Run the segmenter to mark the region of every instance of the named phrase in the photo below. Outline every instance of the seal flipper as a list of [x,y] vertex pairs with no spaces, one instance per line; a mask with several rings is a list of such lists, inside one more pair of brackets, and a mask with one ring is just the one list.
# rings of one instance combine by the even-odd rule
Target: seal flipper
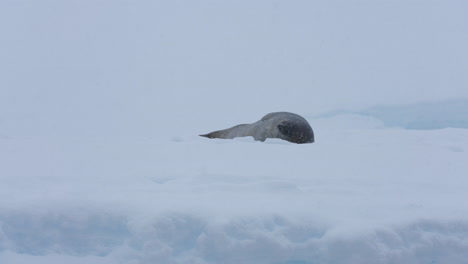
[[222,130],[214,131],[207,134],[200,135],[200,136],[210,138],[231,139],[238,137],[251,136],[249,133],[248,128],[252,125],[248,124],[241,124],[230,128]]
[[213,138],[220,138],[221,135],[220,134],[221,131],[216,131],[206,134],[198,135],[202,137]]

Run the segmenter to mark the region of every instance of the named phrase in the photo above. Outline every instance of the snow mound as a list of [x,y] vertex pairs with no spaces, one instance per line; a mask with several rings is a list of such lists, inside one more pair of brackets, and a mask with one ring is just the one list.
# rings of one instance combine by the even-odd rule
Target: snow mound
[[458,100],[453,100],[437,102],[421,103],[417,104],[394,106],[382,106],[371,108],[360,113],[371,116],[372,116],[384,121],[387,126],[400,127],[411,129],[439,129],[451,127],[454,128],[468,128],[468,100],[464,99],[456,99]]
[[312,117],[314,119],[320,122],[330,122],[334,119],[340,122],[332,122],[334,125],[339,124],[339,128],[367,128],[373,128],[380,128],[384,127],[397,128],[401,128],[417,130],[425,130],[449,128],[468,128],[468,100],[464,99],[456,99],[444,101],[419,103],[403,105],[394,105],[378,106],[358,111],[348,111],[344,110],[338,111],[334,111]]
[[[325,120],[321,123],[309,120],[314,128],[318,125],[317,143],[298,145],[279,140],[267,140],[264,144],[249,138],[230,140],[212,140],[194,136],[178,140],[122,138],[0,138],[0,158],[3,162],[0,171],[0,263],[9,263],[246,263],[284,264],[313,263],[464,263],[468,257],[467,178],[468,129],[414,130],[374,128],[375,120],[371,119],[359,129],[340,128],[342,119]],[[353,123],[355,116],[349,116],[348,125]]]
[[2,216],[2,240],[0,258],[4,264],[20,260],[49,263],[53,260],[71,263],[129,263],[279,263],[285,264],[298,263],[465,263],[468,256],[468,221],[444,221],[422,220],[402,225],[383,227],[360,233],[344,234],[338,229],[311,221],[294,221],[279,215],[233,219],[217,222],[207,218],[181,214],[165,214],[155,217],[119,216],[101,212],[82,212],[79,216],[74,212],[51,212],[41,215],[21,214]]

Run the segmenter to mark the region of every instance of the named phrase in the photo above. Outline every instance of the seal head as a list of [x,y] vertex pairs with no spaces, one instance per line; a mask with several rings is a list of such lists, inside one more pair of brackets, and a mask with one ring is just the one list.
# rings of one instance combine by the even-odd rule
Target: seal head
[[300,144],[307,143],[314,143],[314,134],[312,129],[308,123],[289,121],[283,121],[277,125],[278,130],[281,134],[280,138],[291,142]]

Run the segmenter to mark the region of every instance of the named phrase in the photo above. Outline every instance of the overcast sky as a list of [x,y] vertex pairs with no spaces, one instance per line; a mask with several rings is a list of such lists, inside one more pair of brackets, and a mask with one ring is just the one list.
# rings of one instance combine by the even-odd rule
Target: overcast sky
[[0,133],[48,133],[53,130],[63,133],[105,134],[123,130],[130,135],[156,134],[161,127],[184,127],[184,120],[211,120],[226,117],[226,124],[236,124],[243,116],[245,121],[254,121],[267,112],[282,110],[311,114],[341,108],[365,107],[380,104],[406,103],[468,97],[468,1],[431,0],[287,1],[150,1],[70,0],[64,1],[0,0]]

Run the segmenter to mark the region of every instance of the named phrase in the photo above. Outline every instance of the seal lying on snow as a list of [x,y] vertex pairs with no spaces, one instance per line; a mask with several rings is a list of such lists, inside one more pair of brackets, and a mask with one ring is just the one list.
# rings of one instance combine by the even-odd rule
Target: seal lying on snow
[[252,124],[241,124],[227,129],[216,131],[199,136],[210,138],[231,139],[238,137],[252,136],[255,140],[264,142],[268,138],[278,138],[299,144],[304,143],[314,143],[314,134],[312,129],[308,122],[302,117],[296,114],[287,112],[274,112],[266,115],[260,120]]

